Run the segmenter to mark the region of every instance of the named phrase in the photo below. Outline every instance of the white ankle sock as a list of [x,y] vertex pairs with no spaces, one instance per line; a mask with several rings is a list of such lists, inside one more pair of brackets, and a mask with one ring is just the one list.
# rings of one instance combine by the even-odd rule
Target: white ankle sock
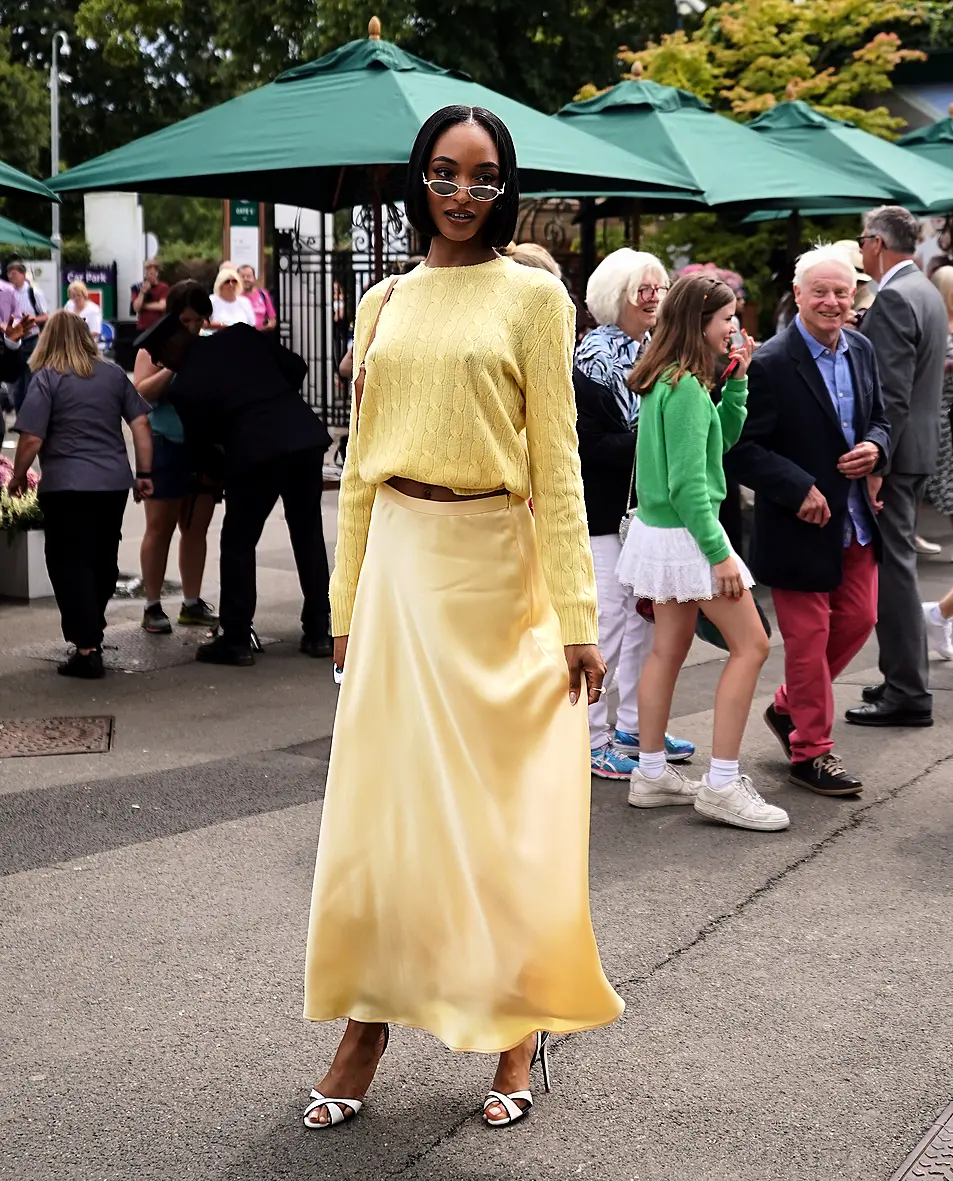
[[200,602],[198,597],[193,598],[184,598],[183,602],[185,606],[190,607],[194,607]]
[[944,618],[939,608],[939,604],[935,604],[930,609],[930,617],[932,622],[938,625],[950,622]]
[[145,604],[145,610],[147,611],[152,609],[161,605],[161,600],[147,600]]
[[728,786],[739,777],[739,760],[727,760],[712,758],[708,775],[708,785],[717,791]]
[[638,758],[640,771],[648,778],[653,779],[660,778],[664,773],[667,764],[664,750],[659,752],[648,752],[640,750]]

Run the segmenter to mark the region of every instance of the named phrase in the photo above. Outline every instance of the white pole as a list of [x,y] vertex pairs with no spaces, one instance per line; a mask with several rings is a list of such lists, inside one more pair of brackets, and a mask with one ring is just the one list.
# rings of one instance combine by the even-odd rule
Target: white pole
[[[51,106],[51,176],[58,176],[59,170],[59,53],[61,46],[65,55],[69,52],[67,35],[60,30],[53,34],[50,82]],[[54,202],[52,206],[52,228],[51,239],[54,245],[52,253],[54,268],[54,278],[57,288],[53,293],[53,307],[58,307],[60,299],[59,289],[61,264],[60,205]]]

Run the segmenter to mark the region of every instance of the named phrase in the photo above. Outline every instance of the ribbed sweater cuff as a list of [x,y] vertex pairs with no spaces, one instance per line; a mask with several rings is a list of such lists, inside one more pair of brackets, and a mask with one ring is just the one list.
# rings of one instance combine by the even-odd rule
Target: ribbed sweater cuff
[[353,608],[353,596],[346,587],[343,591],[336,591],[333,587],[330,594],[331,618],[331,628],[333,637],[349,635]]
[[716,565],[728,558],[732,554],[729,545],[724,544],[715,551],[704,556],[711,566]]
[[598,644],[598,617],[596,604],[578,604],[556,608],[560,623],[563,645],[581,645]]

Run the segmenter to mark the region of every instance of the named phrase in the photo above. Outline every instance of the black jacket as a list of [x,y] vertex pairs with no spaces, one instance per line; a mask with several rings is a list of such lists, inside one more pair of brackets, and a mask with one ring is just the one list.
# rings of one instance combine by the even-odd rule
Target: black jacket
[[[757,492],[750,558],[751,571],[759,582],[785,590],[823,592],[837,588],[842,578],[844,540],[850,481],[836,470],[839,458],[850,450],[822,376],[795,322],[757,350],[749,370],[748,416],[739,442],[724,458],[727,476]],[[889,457],[890,431],[885,412],[873,345],[857,332],[845,329],[855,396],[855,442],[872,441],[881,449],[881,469]],[[826,497],[832,518],[824,528],[798,520],[797,511],[813,485]],[[882,552],[880,534],[867,491],[866,481],[860,483],[871,514],[873,543],[879,561]]]
[[625,513],[636,448],[636,433],[628,427],[612,390],[590,378],[574,367],[573,378],[577,411],[577,427],[584,493],[590,535],[596,536],[617,533],[621,520]]
[[22,349],[11,349],[4,341],[0,341],[0,381],[12,383],[17,380],[24,368]]
[[[210,446],[220,447],[224,455],[225,481],[273,459],[314,448],[325,451],[332,440],[324,425],[303,400],[299,391],[307,372],[307,363],[273,339],[275,334],[261,332],[241,323],[191,341],[166,395],[182,420],[187,444],[194,457]],[[201,461],[196,466],[208,470]]]

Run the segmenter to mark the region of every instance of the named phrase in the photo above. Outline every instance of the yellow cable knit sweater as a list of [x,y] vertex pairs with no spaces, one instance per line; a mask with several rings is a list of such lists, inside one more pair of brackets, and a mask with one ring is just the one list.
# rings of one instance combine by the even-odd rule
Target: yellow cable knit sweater
[[501,258],[470,267],[432,268],[422,265],[399,280],[382,316],[370,351],[366,344],[387,284],[378,284],[366,293],[358,309],[354,354],[355,373],[367,351],[365,388],[358,429],[353,421],[341,487],[335,567],[330,583],[333,634],[348,634],[377,485],[397,476],[447,487],[461,495],[505,489],[524,499],[532,495],[545,577],[566,644],[598,642],[595,586],[578,457],[571,369],[575,312],[563,286],[550,274]]

